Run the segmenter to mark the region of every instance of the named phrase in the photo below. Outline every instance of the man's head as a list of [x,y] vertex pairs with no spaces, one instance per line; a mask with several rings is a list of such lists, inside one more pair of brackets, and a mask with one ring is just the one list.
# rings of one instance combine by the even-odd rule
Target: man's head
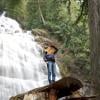
[[58,50],[55,46],[51,45],[50,48],[54,54],[56,54]]
[[48,53],[46,54],[56,54],[58,50],[55,46],[51,45],[47,46],[49,47],[45,47],[44,51]]

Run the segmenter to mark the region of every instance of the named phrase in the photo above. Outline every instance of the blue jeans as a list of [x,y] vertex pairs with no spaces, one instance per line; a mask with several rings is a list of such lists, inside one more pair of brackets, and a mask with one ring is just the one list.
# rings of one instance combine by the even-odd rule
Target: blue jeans
[[49,61],[47,62],[48,74],[48,79],[49,83],[55,82],[55,62]]

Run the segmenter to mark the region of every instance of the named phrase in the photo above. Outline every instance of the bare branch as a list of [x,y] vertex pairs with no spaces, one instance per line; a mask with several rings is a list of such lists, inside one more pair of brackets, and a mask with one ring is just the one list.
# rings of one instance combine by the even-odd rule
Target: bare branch
[[87,4],[87,0],[84,0],[80,8],[81,8],[80,14],[79,15],[74,24],[77,24],[80,20],[81,19],[83,14],[85,11]]
[[38,0],[38,4],[40,16],[44,25],[45,25],[45,21],[41,8],[40,4],[40,0]]
[[71,2],[72,1],[68,0],[68,7],[67,5],[68,10],[68,14],[71,15],[71,9],[70,11]]

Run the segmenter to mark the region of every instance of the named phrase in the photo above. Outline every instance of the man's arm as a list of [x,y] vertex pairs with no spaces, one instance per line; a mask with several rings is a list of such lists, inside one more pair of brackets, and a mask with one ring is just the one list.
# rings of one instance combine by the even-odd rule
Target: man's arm
[[46,55],[47,57],[46,53],[46,51],[43,58],[45,62],[47,62],[47,58]]

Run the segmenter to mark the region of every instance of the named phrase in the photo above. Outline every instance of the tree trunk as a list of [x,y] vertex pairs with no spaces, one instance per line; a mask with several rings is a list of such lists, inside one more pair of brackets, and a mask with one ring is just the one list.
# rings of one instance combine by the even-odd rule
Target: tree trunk
[[[92,80],[91,79],[92,84],[94,87],[94,91],[96,94],[100,94],[100,0],[88,0],[88,6],[89,10],[88,12],[89,18],[89,22],[90,36],[91,50],[91,66],[92,72],[91,76]],[[100,97],[96,99],[97,100],[99,100]]]
[[41,8],[40,4],[40,0],[38,0],[38,4],[40,16],[43,23],[43,25],[45,25],[45,21]]

